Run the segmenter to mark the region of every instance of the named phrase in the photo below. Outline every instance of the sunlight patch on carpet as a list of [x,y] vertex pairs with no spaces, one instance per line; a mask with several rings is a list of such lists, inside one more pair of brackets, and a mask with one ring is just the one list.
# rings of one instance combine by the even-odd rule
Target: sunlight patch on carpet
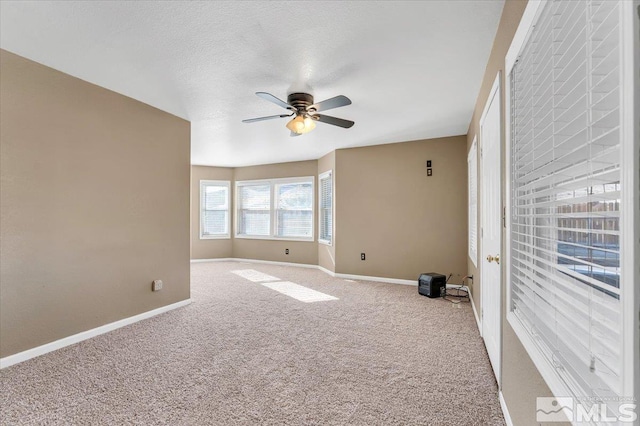
[[334,300],[339,300],[336,297],[319,292],[291,282],[264,282],[262,285],[298,300],[307,303]]
[[279,281],[280,281],[280,278],[274,277],[260,272],[252,269],[248,269],[244,270],[235,270],[231,272],[241,277],[249,280],[253,282]]

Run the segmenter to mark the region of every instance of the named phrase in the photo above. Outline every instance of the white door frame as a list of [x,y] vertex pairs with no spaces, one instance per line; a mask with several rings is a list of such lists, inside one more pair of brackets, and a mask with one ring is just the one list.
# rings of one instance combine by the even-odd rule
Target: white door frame
[[[480,201],[479,210],[481,211],[480,218],[480,222],[481,230],[484,228],[485,215],[484,208],[484,183],[485,185],[484,172],[485,169],[483,151],[484,142],[482,139],[482,126],[493,100],[497,95],[498,108],[501,108],[501,86],[500,82],[501,72],[499,71],[496,76],[491,90],[485,104],[479,123],[478,131],[480,144],[479,143],[480,161],[479,173]],[[484,328],[489,321],[485,321],[485,301],[483,296],[488,288],[483,277],[483,262],[489,253],[485,253],[483,231],[481,231],[479,242],[479,259],[478,263],[481,280],[481,290],[480,294],[481,306],[481,312],[480,314],[482,326],[481,335],[486,339],[486,332]],[[501,385],[502,345],[502,326],[503,318],[502,311],[499,314],[498,330],[493,330],[498,344],[498,352],[494,361],[495,365],[492,364],[499,389]],[[500,246],[501,257],[498,290],[498,300],[497,307],[501,311],[502,307],[502,289],[503,279],[502,275],[504,260],[507,256],[502,255],[502,242],[504,234],[504,228],[500,226],[501,231]],[[500,119],[499,130],[500,128],[500,140],[499,144],[500,156],[499,162],[501,182],[503,177],[501,164],[503,119],[502,116],[502,110],[500,109],[499,115]],[[500,186],[499,191],[500,208],[499,213],[501,216],[503,205],[502,188]]]

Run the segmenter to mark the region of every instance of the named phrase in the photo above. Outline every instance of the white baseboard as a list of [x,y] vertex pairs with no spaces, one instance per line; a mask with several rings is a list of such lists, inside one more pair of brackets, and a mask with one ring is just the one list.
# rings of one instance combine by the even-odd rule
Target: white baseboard
[[192,299],[187,299],[182,301],[171,304],[130,317],[126,318],[95,328],[82,332],[12,355],[0,359],[0,370],[10,366],[62,348],[91,338],[137,322],[172,310],[190,304]]
[[509,426],[513,426],[513,423],[511,418],[505,401],[503,395],[501,391],[499,391],[499,397],[500,405],[502,410],[506,425]]
[[482,326],[481,321],[476,308],[475,305],[471,292],[469,292],[469,296],[471,303],[473,311],[476,321],[480,335],[481,337],[482,335]]
[[336,275],[334,271],[331,271],[323,267],[318,265],[317,268],[321,271],[333,277],[336,277]]
[[199,263],[218,262],[229,261],[233,261],[236,259],[232,258],[212,258],[208,259],[191,259],[190,262],[193,263]]
[[234,258],[213,258],[211,259],[191,259],[191,263],[225,262],[223,261],[236,262],[252,263],[265,264],[284,266],[290,266],[306,268],[313,269],[319,269],[320,267],[316,265],[298,263],[290,262],[272,261],[256,259]]
[[254,263],[274,265],[285,266],[291,266],[312,269],[318,269],[318,265],[305,264],[299,263],[288,262],[274,261],[261,260],[255,259],[233,258],[233,261],[241,262]]
[[367,281],[388,283],[406,285],[410,285],[417,286],[418,284],[417,278],[415,281],[413,280],[398,279],[382,277],[367,276],[348,274],[336,273],[333,275],[337,278],[356,280]]

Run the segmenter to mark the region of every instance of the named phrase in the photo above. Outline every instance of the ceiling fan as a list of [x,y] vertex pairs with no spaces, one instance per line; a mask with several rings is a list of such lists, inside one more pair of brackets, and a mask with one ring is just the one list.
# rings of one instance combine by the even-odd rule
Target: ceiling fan
[[355,125],[353,121],[338,118],[317,113],[318,112],[349,105],[351,104],[351,100],[345,96],[341,95],[325,100],[321,102],[315,103],[312,95],[305,93],[293,93],[287,96],[287,103],[269,93],[263,92],[256,92],[256,95],[264,99],[282,107],[290,111],[290,114],[285,114],[262,117],[242,120],[243,123],[249,123],[279,118],[294,117],[285,125],[291,132],[291,136],[298,136],[314,129],[316,125],[316,121],[345,128],[349,128]]

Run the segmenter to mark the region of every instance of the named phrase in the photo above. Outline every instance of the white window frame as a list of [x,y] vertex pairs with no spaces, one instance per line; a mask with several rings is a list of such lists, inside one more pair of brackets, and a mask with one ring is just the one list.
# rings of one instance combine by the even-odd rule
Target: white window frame
[[329,170],[324,172],[318,176],[318,202],[319,206],[318,213],[318,242],[325,245],[332,246],[333,234],[333,228],[331,231],[331,239],[323,239],[321,230],[322,222],[321,217],[323,208],[322,201],[322,181],[328,178],[331,178],[331,196],[332,200],[330,213],[331,217],[332,229],[333,225],[334,211],[333,213],[334,203],[333,201],[334,197],[334,192],[333,171]]
[[[620,48],[623,59],[622,85],[633,89],[625,91],[621,101],[623,108],[621,128],[622,139],[621,186],[621,229],[630,229],[634,231],[620,234],[621,294],[625,295],[622,301],[622,397],[638,397],[640,393],[640,368],[636,363],[640,357],[640,305],[638,294],[640,290],[634,284],[640,282],[639,260],[640,252],[640,204],[639,200],[640,178],[637,172],[640,166],[640,126],[635,124],[640,122],[640,103],[637,99],[640,86],[638,72],[627,72],[639,68],[640,58],[637,34],[640,26],[636,9],[640,4],[638,0],[621,2],[623,18],[621,22],[624,42]],[[511,129],[511,74],[520,53],[548,0],[529,0],[505,59],[505,102],[506,174],[506,212],[511,211]],[[547,359],[533,339],[527,328],[511,310],[512,302],[511,269],[510,256],[504,256],[507,281],[506,309],[508,321],[553,394],[558,397],[569,396],[573,394],[557,370]],[[511,236],[511,214],[506,214],[506,235]],[[506,254],[511,252],[511,239],[506,237]]]
[[[315,241],[315,236],[314,232],[315,224],[315,176],[306,176],[304,177],[281,178],[239,181],[235,181],[235,216],[234,237],[240,239],[272,240],[283,241],[296,241],[311,242]],[[311,183],[312,189],[312,214],[311,237],[280,237],[276,235],[277,212],[276,195],[275,189],[277,185],[286,184],[291,183]],[[241,204],[239,198],[240,191],[239,188],[243,186],[250,186],[253,185],[270,185],[270,234],[265,236],[240,234],[238,232],[238,225],[239,223],[238,216]]]
[[[477,268],[478,250],[478,242],[479,238],[478,227],[478,160],[477,137],[475,135],[469,152],[467,162],[468,160],[468,254],[474,264]],[[471,237],[472,229],[475,233],[475,238],[473,241]],[[475,210],[472,202],[475,198]]]
[[[200,202],[199,217],[200,222],[199,237],[201,239],[230,239],[231,237],[230,233],[231,225],[230,223],[231,219],[231,182],[223,180],[200,180],[199,191]],[[203,191],[206,186],[217,186],[226,187],[227,191],[227,219],[226,228],[227,232],[224,234],[204,235],[204,218]]]

